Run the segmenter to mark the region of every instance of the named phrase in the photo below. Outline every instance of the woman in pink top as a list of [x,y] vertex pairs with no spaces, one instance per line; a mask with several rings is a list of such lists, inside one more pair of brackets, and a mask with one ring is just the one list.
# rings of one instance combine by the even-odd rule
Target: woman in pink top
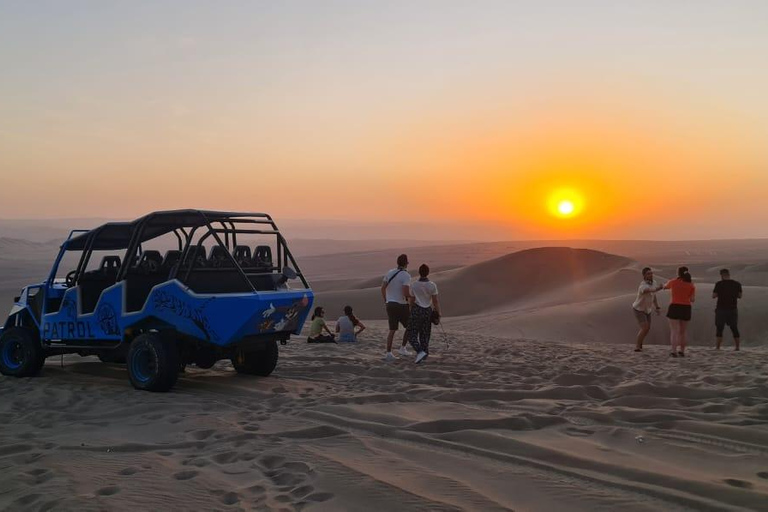
[[686,267],[681,267],[678,271],[679,277],[666,283],[663,289],[669,289],[671,292],[671,301],[668,309],[667,316],[669,320],[671,332],[671,357],[684,357],[687,343],[687,330],[692,314],[692,304],[695,300],[695,286],[692,282],[691,275]]

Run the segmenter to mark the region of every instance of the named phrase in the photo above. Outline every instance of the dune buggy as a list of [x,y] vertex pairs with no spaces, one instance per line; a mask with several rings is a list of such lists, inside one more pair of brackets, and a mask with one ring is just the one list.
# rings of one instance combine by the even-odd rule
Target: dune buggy
[[175,385],[179,373],[189,364],[208,369],[220,360],[229,358],[238,373],[267,376],[276,368],[279,342],[284,344],[292,334],[299,334],[313,302],[312,292],[271,216],[265,214],[186,210],[153,212],[132,222],[111,222],[91,230],[74,230],[63,244],[46,281],[23,288],[0,332],[0,372],[6,376],[31,377],[39,373],[47,356],[64,354],[95,355],[105,362],[126,363],[129,380],[136,389],[165,392]]

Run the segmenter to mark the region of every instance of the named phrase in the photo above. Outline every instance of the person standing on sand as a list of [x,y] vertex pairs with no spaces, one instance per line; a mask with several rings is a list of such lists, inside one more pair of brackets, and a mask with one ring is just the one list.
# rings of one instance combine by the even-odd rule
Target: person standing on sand
[[687,328],[692,316],[692,305],[695,300],[695,286],[692,282],[692,278],[686,267],[681,267],[678,271],[679,277],[666,283],[663,288],[671,290],[671,300],[667,314],[669,321],[671,331],[670,338],[672,350],[670,354],[671,357],[684,357],[687,343]]
[[415,363],[418,364],[427,358],[431,332],[433,311],[440,316],[440,306],[438,298],[438,292],[436,284],[428,279],[430,269],[425,263],[419,267],[419,279],[411,284],[409,299],[411,303],[410,316],[406,336],[414,349],[417,353]]
[[[389,326],[389,331],[387,339],[387,351],[385,355],[385,361],[392,361],[397,358],[392,352],[393,338],[400,324],[407,329],[410,313],[408,302],[408,298],[410,294],[410,287],[411,275],[407,272],[408,260],[407,255],[401,254],[397,259],[397,267],[391,270],[384,276],[381,288],[381,292],[385,305]],[[400,355],[410,355],[406,347],[407,341],[407,331],[403,337],[402,345],[399,351]]]
[[652,268],[646,267],[642,271],[643,280],[639,286],[636,299],[632,305],[634,314],[640,328],[636,338],[636,345],[635,352],[641,352],[643,347],[643,343],[651,327],[652,313],[660,314],[660,307],[657,300],[656,293],[664,287],[654,279]]
[[735,351],[740,351],[740,335],[738,327],[738,300],[742,298],[743,291],[741,283],[731,279],[730,272],[727,268],[720,270],[721,280],[715,284],[712,296],[717,302],[715,313],[716,335],[716,349],[720,351],[725,326],[728,325],[734,337]]

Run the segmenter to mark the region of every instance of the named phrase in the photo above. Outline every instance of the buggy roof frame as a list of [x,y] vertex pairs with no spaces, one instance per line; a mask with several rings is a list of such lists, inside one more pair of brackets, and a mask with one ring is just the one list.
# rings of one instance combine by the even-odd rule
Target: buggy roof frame
[[278,230],[271,216],[265,213],[247,212],[230,212],[192,209],[153,212],[130,222],[110,222],[68,239],[61,247],[67,251],[94,250],[118,250],[127,249],[136,235],[139,244],[182,228],[196,228],[208,225],[214,222],[230,222],[245,219],[262,219],[259,223],[270,224],[274,231]]

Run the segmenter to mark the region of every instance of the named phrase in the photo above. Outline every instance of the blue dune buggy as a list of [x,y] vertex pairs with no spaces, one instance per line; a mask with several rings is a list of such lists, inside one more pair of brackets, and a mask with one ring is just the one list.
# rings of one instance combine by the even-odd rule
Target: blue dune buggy
[[[173,387],[179,374],[189,363],[208,369],[221,359],[229,359],[238,373],[267,376],[277,367],[278,343],[285,344],[291,335],[300,333],[313,301],[313,294],[272,218],[265,214],[183,210],[152,213],[132,222],[111,222],[89,231],[74,230],[63,244],[48,278],[41,284],[27,286],[21,292],[0,332],[0,371],[3,375],[21,377],[38,375],[46,357],[63,354],[95,355],[105,362],[126,363],[131,385],[140,390],[166,391]],[[249,246],[246,241],[255,238],[261,242]]]

